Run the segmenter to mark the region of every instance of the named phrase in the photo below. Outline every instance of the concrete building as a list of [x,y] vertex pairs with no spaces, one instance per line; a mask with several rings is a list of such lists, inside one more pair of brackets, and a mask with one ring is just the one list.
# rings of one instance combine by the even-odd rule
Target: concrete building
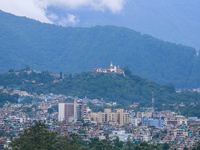
[[91,122],[92,121],[96,121],[97,123],[98,120],[98,116],[97,118],[98,114],[99,113],[94,112],[91,112],[90,117]]
[[78,120],[77,119],[86,117],[87,113],[87,105],[85,104],[83,104],[82,100],[75,100],[74,103],[74,121]]
[[196,124],[200,125],[200,119],[197,118],[199,117],[188,117],[187,121],[188,125],[192,125]]
[[142,125],[149,126],[153,126],[158,127],[162,129],[164,126],[164,120],[158,119],[153,120],[155,119],[151,119],[147,117],[143,117],[142,120]]
[[65,119],[65,103],[59,103],[58,108],[59,106],[59,110],[58,121],[64,121]]
[[170,125],[170,124],[175,126],[176,125],[187,125],[187,118],[183,116],[176,116],[174,117],[168,117],[164,119],[164,125]]
[[152,138],[151,134],[149,130],[144,130],[146,131],[142,131],[140,136],[139,137],[140,140],[147,142],[151,140],[152,140]]
[[77,121],[77,119],[86,117],[87,113],[87,105],[82,103],[82,101],[80,100],[75,100],[74,103],[59,103],[59,110],[58,121],[62,121],[67,120],[67,121],[72,120]]
[[100,123],[109,122],[109,121],[112,122],[116,122],[120,125],[125,125],[123,124],[129,123],[129,113],[124,113],[124,109],[117,109],[116,112],[111,112],[111,109],[104,109],[104,112],[95,113],[91,113],[90,119],[92,120],[90,121],[96,121]]
[[124,124],[123,120],[124,122],[123,117],[124,109],[117,109],[117,113],[118,115],[117,120],[118,124],[123,125]]

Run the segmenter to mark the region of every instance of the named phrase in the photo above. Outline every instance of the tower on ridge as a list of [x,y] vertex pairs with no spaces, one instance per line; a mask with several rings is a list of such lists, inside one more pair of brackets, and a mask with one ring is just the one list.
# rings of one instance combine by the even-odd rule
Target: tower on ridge
[[111,69],[113,69],[113,65],[111,61],[110,68]]

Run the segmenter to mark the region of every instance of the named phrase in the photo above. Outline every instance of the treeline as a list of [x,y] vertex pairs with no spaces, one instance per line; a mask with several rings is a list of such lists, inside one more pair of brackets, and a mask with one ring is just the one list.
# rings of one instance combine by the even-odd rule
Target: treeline
[[14,71],[14,69],[9,69],[9,71],[2,74],[0,74],[0,85],[5,87],[10,86],[19,86],[19,88],[22,84],[26,84],[43,83],[47,83],[54,82],[52,81],[56,78],[52,76],[48,70],[44,71],[42,71],[39,73],[35,72],[34,70],[26,69],[28,67],[27,65],[25,69],[23,69]]
[[49,70],[58,73],[61,71],[65,73],[78,73],[95,68],[108,68],[111,61],[113,61],[114,65],[127,66],[136,74],[162,84],[167,84],[172,83],[177,88],[196,88],[200,87],[200,56],[197,56],[194,48],[174,44],[157,39],[147,35],[143,35],[131,29],[121,27],[109,26],[97,26],[89,28],[76,28],[68,27],[66,28],[49,24],[46,24],[23,17],[19,17],[2,12],[0,12],[0,33],[1,37],[0,44],[0,64],[6,64],[0,66],[0,72],[4,72],[9,68],[19,69],[25,65],[25,62],[33,68],[37,70]]
[[[93,140],[89,142],[85,142],[76,134],[71,134],[68,139],[68,137],[60,137],[57,132],[51,132],[47,130],[49,128],[43,123],[39,122],[35,122],[35,125],[31,126],[30,128],[25,130],[25,131],[20,137],[9,144],[9,147],[4,149],[5,150],[15,149],[16,150],[25,150],[29,149],[44,150],[93,150],[159,150],[166,150],[170,148],[170,147],[166,142],[162,145],[153,145],[146,143],[148,142],[143,142],[139,144],[135,144],[129,137],[126,143],[119,140],[119,138],[114,139],[110,139],[108,135],[109,134],[107,134],[105,139],[101,140],[98,138],[91,139]],[[197,143],[196,147],[199,148],[199,146]]]
[[199,104],[195,106],[191,105],[187,105],[186,107],[179,108],[179,112],[180,111],[182,115],[189,117],[195,117],[193,116],[200,118],[200,104]]
[[22,90],[26,90],[31,93],[44,94],[52,93],[59,94],[64,94],[72,96],[77,96],[83,99],[85,96],[90,99],[94,99],[96,98],[100,100],[102,99],[107,102],[113,101],[123,105],[123,106],[127,106],[134,103],[140,103],[140,106],[151,106],[152,92],[154,92],[155,102],[155,107],[160,107],[163,103],[166,104],[179,103],[189,104],[192,102],[197,103],[195,102],[200,102],[200,94],[197,92],[184,91],[180,93],[175,92],[175,87],[171,84],[165,85],[159,84],[154,81],[149,80],[133,74],[126,66],[124,69],[126,76],[121,75],[117,74],[109,74],[89,72],[84,72],[79,74],[69,75],[65,75],[65,78],[61,81],[56,83],[52,83],[46,84],[39,86],[33,84],[29,84],[23,87],[22,86]]
[[4,93],[0,93],[0,107],[2,107],[3,106],[5,102],[15,103],[19,103],[18,102],[19,95],[17,94],[11,95]]

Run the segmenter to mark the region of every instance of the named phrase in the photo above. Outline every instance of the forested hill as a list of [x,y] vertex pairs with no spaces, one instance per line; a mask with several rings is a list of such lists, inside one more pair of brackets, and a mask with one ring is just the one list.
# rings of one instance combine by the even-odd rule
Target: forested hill
[[[123,68],[125,72],[126,76],[124,76],[121,74],[113,74],[97,73],[88,71],[80,73],[77,73],[73,75],[69,74],[64,74],[60,73],[60,75],[53,74],[47,71],[38,72],[31,70],[27,65],[26,68],[22,69],[18,72],[14,72],[11,68],[8,73],[0,74],[0,82],[2,86],[7,87],[12,93],[12,89],[20,89],[29,93],[46,94],[52,93],[59,94],[64,94],[70,96],[78,96],[79,98],[83,98],[86,96],[91,99],[101,99],[103,98],[105,102],[113,101],[121,104],[124,106],[128,106],[134,103],[139,103],[143,106],[151,106],[152,91],[154,92],[155,98],[155,106],[158,107],[162,106],[163,103],[168,104],[177,103],[179,104],[183,102],[184,104],[188,105],[192,102],[195,103],[200,102],[200,94],[197,92],[183,91],[185,92],[178,93],[175,91],[175,87],[171,84],[165,85],[159,84],[154,81],[151,81],[145,78],[132,74],[128,67]],[[15,97],[6,97],[6,95],[0,94],[0,103],[3,104],[4,100],[9,98],[12,103],[15,99]]]
[[0,72],[4,72],[11,68],[16,69],[24,68],[24,65],[30,65],[30,67],[36,70],[49,70],[53,72],[75,73],[100,67],[104,68],[108,68],[112,60],[114,65],[120,65],[120,67],[128,66],[133,73],[161,83],[167,84],[171,83],[175,85],[176,88],[195,88],[200,87],[200,57],[196,55],[196,52],[194,48],[182,46],[159,40],[148,35],[143,35],[131,29],[121,27],[109,26],[97,26],[89,28],[78,28],[68,27],[66,28],[49,24],[40,23],[40,22],[28,19],[24,17],[19,17],[0,11]]
[[[38,84],[28,83],[20,89],[25,90],[31,93],[44,94],[53,93],[60,94],[64,94],[72,96],[77,96],[83,98],[86,96],[91,99],[95,99],[95,98],[99,99],[103,98],[104,101],[108,102],[113,101],[122,104],[123,106],[127,106],[134,103],[139,103],[143,106],[151,106],[152,92],[154,92],[155,98],[155,106],[158,107],[162,106],[163,103],[168,104],[177,103],[179,104],[183,102],[185,104],[200,102],[200,93],[196,92],[185,91],[180,93],[176,93],[175,88],[172,84],[164,85],[159,84],[154,81],[151,81],[145,78],[132,74],[128,67],[124,68],[126,76],[121,75],[117,74],[109,74],[89,72],[84,72],[80,74],[69,75],[65,75],[65,78],[60,81],[56,83],[52,83],[52,82],[38,86]],[[34,76],[30,74],[29,77]]]

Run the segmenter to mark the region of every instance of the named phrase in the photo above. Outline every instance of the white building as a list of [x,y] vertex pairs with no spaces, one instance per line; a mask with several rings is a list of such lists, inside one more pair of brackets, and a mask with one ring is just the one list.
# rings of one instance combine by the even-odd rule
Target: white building
[[59,110],[58,121],[64,121],[65,119],[65,103],[59,103]]
[[58,121],[62,121],[66,120],[70,122],[75,121],[77,121],[77,119],[86,117],[87,115],[87,105],[85,104],[83,104],[82,100],[75,100],[74,103],[59,103],[59,110]]

